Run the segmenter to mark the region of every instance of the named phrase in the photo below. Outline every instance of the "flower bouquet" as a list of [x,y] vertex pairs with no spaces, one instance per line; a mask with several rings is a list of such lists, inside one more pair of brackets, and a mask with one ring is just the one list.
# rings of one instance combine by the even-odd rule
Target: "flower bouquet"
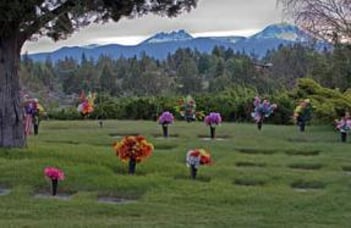
[[215,137],[215,132],[216,126],[220,125],[220,124],[222,121],[221,115],[220,114],[215,112],[211,112],[210,114],[205,117],[204,121],[206,124],[206,125],[210,126],[211,139],[214,139]]
[[87,116],[88,115],[94,111],[94,102],[96,98],[96,93],[92,93],[90,91],[86,97],[84,91],[83,90],[80,96],[81,103],[78,106],[77,111],[80,112],[83,117]]
[[347,111],[344,116],[339,120],[335,120],[336,128],[337,129],[340,131],[341,136],[341,140],[342,142],[346,142],[347,136],[348,131],[351,129],[351,122],[350,115]]
[[261,130],[262,128],[263,120],[271,115],[277,107],[277,105],[275,104],[270,104],[270,102],[266,99],[264,99],[261,103],[261,99],[257,96],[256,96],[253,103],[254,105],[254,112],[251,113],[251,115],[256,122],[257,124],[258,130]]
[[211,157],[209,152],[204,149],[195,149],[193,150],[189,150],[187,153],[186,157],[186,161],[187,167],[189,167],[190,168],[191,176],[192,179],[196,179],[197,171],[198,167],[201,165],[207,165],[211,164]]
[[180,98],[178,101],[178,105],[175,108],[176,111],[188,122],[194,121],[197,120],[201,120],[204,118],[204,114],[203,111],[196,111],[196,103],[194,99],[191,95],[188,95],[188,96]]
[[152,153],[154,149],[153,145],[151,143],[147,142],[145,138],[143,136],[139,135],[140,136],[126,136],[119,142],[115,142],[113,146],[117,156],[119,157],[122,162],[129,162],[129,174],[134,174],[135,172],[136,164],[139,163],[149,157]]
[[168,136],[168,125],[173,123],[174,119],[174,118],[173,114],[167,111],[166,111],[164,112],[163,112],[159,118],[158,122],[162,125],[163,131],[163,135],[166,139]]
[[309,99],[304,99],[306,100],[301,101],[299,105],[295,108],[294,112],[294,116],[293,116],[296,123],[300,128],[300,130],[302,133],[305,129],[306,122],[310,120],[311,118],[312,108]]
[[54,167],[46,167],[44,170],[44,172],[45,176],[51,180],[52,184],[52,195],[55,196],[57,191],[58,181],[64,180],[64,172],[61,170]]

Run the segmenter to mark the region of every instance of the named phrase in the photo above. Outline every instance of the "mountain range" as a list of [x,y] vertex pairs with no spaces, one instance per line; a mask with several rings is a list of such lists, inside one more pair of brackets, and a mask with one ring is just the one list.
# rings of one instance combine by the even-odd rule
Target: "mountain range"
[[[232,49],[236,52],[241,52],[258,57],[262,57],[266,54],[268,50],[276,49],[281,45],[289,45],[297,43],[308,44],[313,40],[310,36],[301,30],[296,26],[288,24],[274,24],[267,27],[261,31],[249,37],[236,36],[218,37],[199,37],[197,38],[192,36],[184,30],[175,31],[168,33],[161,32],[153,36],[134,46],[128,46],[117,44],[100,45],[96,44],[86,46],[64,47],[52,52],[30,54],[29,57],[35,61],[45,61],[48,57],[55,62],[66,57],[71,57],[80,62],[83,54],[89,59],[91,58],[95,60],[102,55],[110,56],[112,58],[128,57],[139,56],[144,53],[157,59],[165,59],[168,55],[173,53],[180,48],[190,48],[201,52],[210,53],[215,46],[221,46]],[[319,49],[327,44],[319,44]]]

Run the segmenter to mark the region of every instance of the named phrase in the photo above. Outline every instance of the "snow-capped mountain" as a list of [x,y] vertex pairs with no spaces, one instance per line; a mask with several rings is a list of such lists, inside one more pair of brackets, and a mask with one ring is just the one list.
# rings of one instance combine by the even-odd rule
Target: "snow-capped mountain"
[[306,33],[301,30],[296,26],[288,24],[276,24],[268,26],[265,29],[258,33],[250,37],[250,39],[277,39],[289,41],[294,42],[305,42],[309,40],[310,38]]
[[149,38],[142,43],[158,43],[171,42],[184,41],[189,40],[194,38],[184,30],[180,30],[178,31],[173,31],[169,33],[162,32],[155,35]]
[[[34,61],[45,61],[48,56],[54,61],[67,57],[71,57],[80,62],[83,52],[87,58],[97,59],[101,55],[106,55],[112,58],[140,56],[143,53],[158,59],[165,59],[168,55],[173,53],[180,48],[189,48],[206,53],[210,53],[215,46],[222,46],[226,48],[230,48],[237,52],[243,52],[260,57],[264,56],[268,50],[276,49],[281,45],[289,45],[297,43],[302,43],[307,45],[310,37],[296,26],[287,24],[275,24],[267,27],[260,32],[249,37],[238,37],[234,36],[222,37],[193,37],[185,31],[181,30],[168,33],[161,32],[149,38],[137,45],[131,46],[127,46],[115,44],[105,45],[91,45],[79,47],[64,47],[53,52],[33,54],[29,55]],[[322,43],[326,47],[329,45]],[[317,48],[321,50],[321,45]]]

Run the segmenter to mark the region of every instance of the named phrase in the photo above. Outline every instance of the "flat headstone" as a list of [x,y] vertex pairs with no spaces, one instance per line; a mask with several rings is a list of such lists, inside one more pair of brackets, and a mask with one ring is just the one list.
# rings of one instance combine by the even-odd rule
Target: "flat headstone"
[[12,191],[10,189],[0,188],[0,196],[3,196],[8,194]]
[[63,200],[67,201],[65,200],[70,200],[72,196],[71,194],[63,193],[59,193],[54,196],[50,193],[36,193],[34,196],[34,198],[43,199],[54,199]]
[[99,197],[97,200],[97,201],[102,203],[117,204],[127,204],[134,203],[137,201],[129,199],[128,199],[117,197]]

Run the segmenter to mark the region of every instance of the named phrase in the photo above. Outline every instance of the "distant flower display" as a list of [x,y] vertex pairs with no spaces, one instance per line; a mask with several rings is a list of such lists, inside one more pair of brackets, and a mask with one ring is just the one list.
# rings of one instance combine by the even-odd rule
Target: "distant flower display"
[[91,93],[90,91],[86,97],[84,91],[82,91],[80,97],[81,102],[78,106],[77,111],[81,113],[82,116],[85,116],[93,112],[94,110],[94,102],[96,98],[96,93]]
[[115,142],[114,145],[114,149],[116,153],[116,154],[120,159],[121,161],[126,162],[130,160],[134,160],[137,164],[138,163],[149,157],[152,153],[154,149],[154,148],[153,144],[149,143],[143,136],[139,135],[140,136],[126,136],[119,142]]
[[46,167],[44,170],[44,172],[45,176],[52,180],[60,180],[58,181],[64,180],[65,176],[64,177],[64,172],[61,170],[57,168],[53,167]]
[[197,120],[201,120],[204,118],[204,114],[203,111],[196,111],[196,103],[194,99],[191,95],[188,95],[188,96],[180,98],[176,107],[175,106],[176,111],[180,113],[181,116],[188,122],[194,121]]
[[210,114],[205,117],[204,122],[208,125],[213,127],[220,124],[222,121],[222,119],[220,113],[212,112]]
[[167,111],[163,112],[160,116],[158,122],[160,122],[158,123],[163,125],[166,124],[172,124],[174,120],[174,118],[173,114]]
[[268,118],[274,111],[277,107],[277,105],[276,104],[272,104],[266,99],[264,99],[261,103],[261,99],[257,96],[256,96],[253,103],[254,107],[254,112],[250,113],[253,118],[257,123],[263,121],[264,118]]
[[196,168],[200,166],[201,165],[207,165],[211,164],[211,156],[209,152],[207,150],[203,149],[194,149],[188,151],[186,157],[186,163],[188,167],[190,167],[192,166]]

